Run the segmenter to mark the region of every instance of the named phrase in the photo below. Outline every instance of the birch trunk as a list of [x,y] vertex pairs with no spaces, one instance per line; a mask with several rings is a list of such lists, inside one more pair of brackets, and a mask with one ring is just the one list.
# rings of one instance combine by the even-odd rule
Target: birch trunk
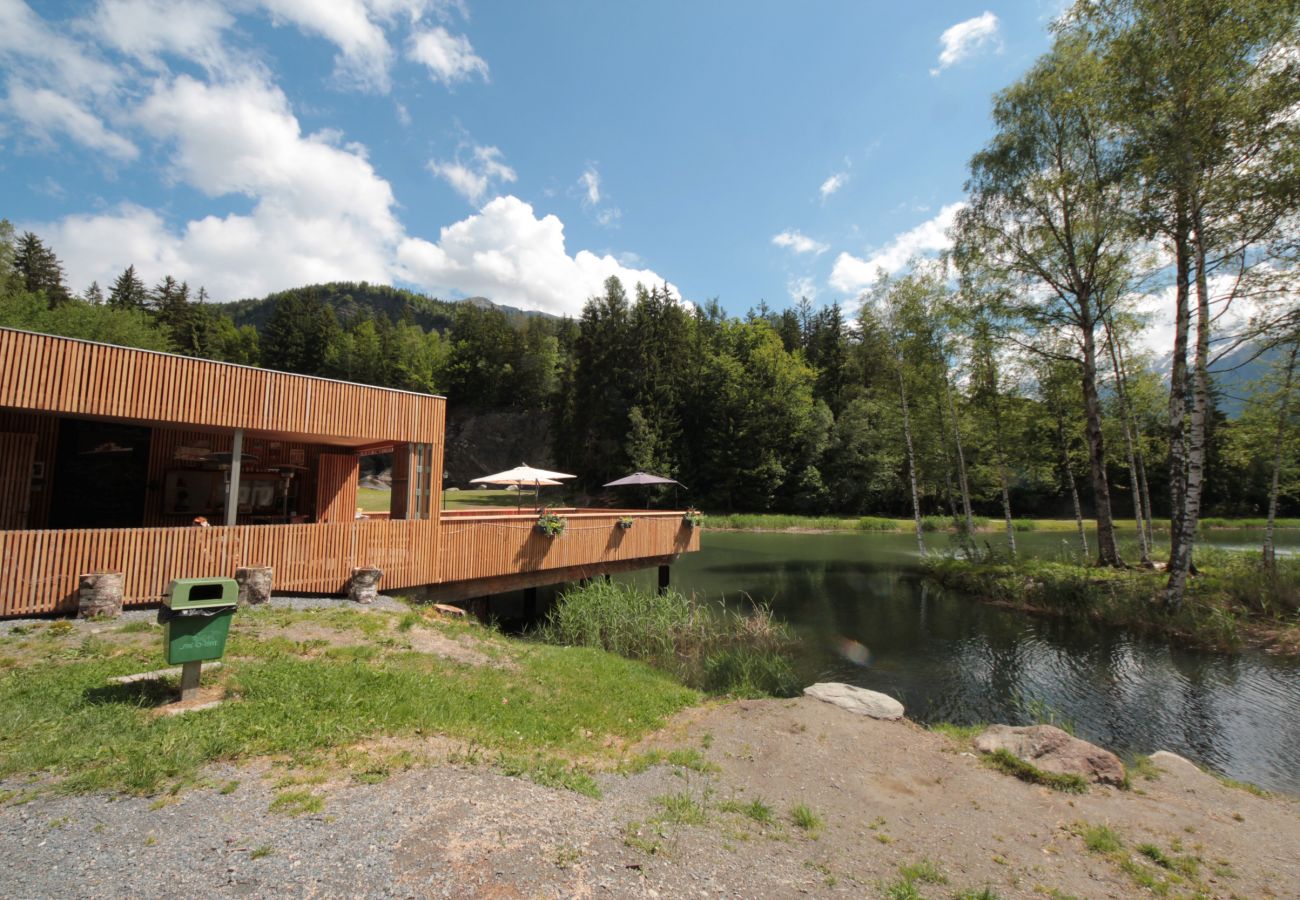
[[1145,567],[1150,565],[1149,548],[1146,534],[1141,490],[1138,477],[1134,442],[1130,425],[1132,416],[1127,399],[1127,392],[1123,370],[1120,364],[1116,338],[1109,320],[1106,326],[1107,344],[1115,378],[1117,396],[1120,406],[1120,415],[1126,448],[1128,470],[1138,538],[1140,561]]
[[1197,305],[1197,334],[1193,370],[1193,403],[1187,430],[1186,479],[1182,507],[1175,511],[1178,521],[1178,539],[1171,549],[1165,603],[1174,610],[1180,607],[1185,597],[1187,579],[1191,570],[1203,488],[1206,433],[1209,399],[1208,355],[1211,323],[1203,225],[1198,211],[1194,212],[1195,226],[1193,241],[1195,254]]
[[1089,452],[1090,466],[1098,533],[1098,558],[1101,565],[1121,568],[1122,564],[1116,545],[1107,474],[1105,468],[1105,454],[1100,401],[1096,384],[1097,371],[1095,337],[1095,324],[1090,307],[1091,299],[1083,294],[1079,299],[1080,306],[1084,311],[1082,385],[1085,415],[1085,431]]
[[909,408],[902,366],[902,358],[898,359],[898,380],[908,462],[911,497],[918,548],[921,556],[927,555],[923,534],[922,518],[919,503],[916,460],[911,428]]
[[1269,492],[1267,520],[1263,548],[1263,562],[1268,572],[1274,572],[1276,568],[1274,538],[1281,471],[1284,453],[1284,442],[1290,402],[1290,396],[1298,349],[1300,349],[1300,337],[1291,348],[1279,406],[1272,473]]
[[1013,560],[1017,555],[1017,550],[1009,496],[1009,487],[999,403],[999,399],[995,392],[993,399],[994,403],[994,420],[996,448],[998,457],[998,469],[1001,492],[1001,497],[1009,552]]
[[1080,539],[1081,555],[1086,560],[1089,555],[1089,549],[1079,496],[1070,461],[1068,448],[1065,437],[1064,422],[1058,413],[1057,424],[1058,443],[1061,451],[1062,471],[1068,486],[1072,501],[1077,530]]
[[961,441],[960,425],[952,395],[951,383],[945,374],[944,379],[950,418],[951,418],[958,466],[958,482],[961,494],[963,510],[968,534],[973,534],[973,520],[969,484],[964,458],[964,453]]

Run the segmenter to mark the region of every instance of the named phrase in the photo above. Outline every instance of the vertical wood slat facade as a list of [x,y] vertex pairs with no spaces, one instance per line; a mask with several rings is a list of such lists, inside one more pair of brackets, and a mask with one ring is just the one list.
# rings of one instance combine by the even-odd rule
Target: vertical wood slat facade
[[317,465],[317,484],[316,517],[319,522],[342,522],[353,520],[356,514],[360,457],[353,455],[321,453]]
[[32,472],[32,467],[35,456],[37,437],[33,434],[0,433],[0,529],[21,529],[26,527],[29,518]]
[[0,328],[0,407],[83,416],[300,435],[360,440],[398,440],[430,443],[441,440],[444,399],[435,396],[348,383]]

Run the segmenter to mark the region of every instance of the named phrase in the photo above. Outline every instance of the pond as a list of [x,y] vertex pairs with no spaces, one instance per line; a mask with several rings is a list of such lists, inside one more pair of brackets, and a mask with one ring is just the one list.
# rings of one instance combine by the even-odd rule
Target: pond
[[[800,674],[805,681],[841,681],[888,693],[904,702],[909,717],[920,722],[1031,724],[1043,720],[1069,723],[1078,735],[1124,755],[1170,749],[1225,775],[1276,790],[1300,794],[1300,662],[1252,651],[1230,654],[1191,650],[1110,628],[1029,616],[935,591],[918,580],[915,538],[904,534],[811,534],[704,532],[702,550],[673,566],[673,587],[734,603],[765,602],[801,636]],[[1021,552],[1054,557],[1068,551],[1069,534],[1018,534]],[[1227,547],[1258,547],[1260,534],[1244,530],[1211,532],[1210,542]],[[1300,546],[1300,531],[1282,531],[1279,543],[1292,553]],[[931,547],[944,549],[949,539],[930,534]]]

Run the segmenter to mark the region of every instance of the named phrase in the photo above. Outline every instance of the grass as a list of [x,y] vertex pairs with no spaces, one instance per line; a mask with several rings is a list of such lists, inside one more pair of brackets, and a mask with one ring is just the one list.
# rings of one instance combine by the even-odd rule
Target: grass
[[770,825],[775,823],[775,815],[773,810],[759,798],[747,803],[734,799],[719,803],[718,809],[723,812],[741,815],[761,825]]
[[898,879],[882,886],[882,893],[890,900],[919,900],[923,897],[919,885],[925,884],[934,885],[946,884],[948,879],[929,859],[922,859],[916,863],[900,866]]
[[[776,513],[730,513],[708,512],[707,521],[711,529],[782,531],[788,530],[895,532],[911,532],[914,528],[914,519],[883,516],[823,516]],[[1018,532],[1076,533],[1077,525],[1074,519],[1013,518],[1013,529]],[[1201,530],[1263,528],[1267,522],[1261,518],[1227,518],[1211,517],[1200,520]],[[924,516],[922,521],[923,530],[929,532],[956,532],[960,526],[949,516]],[[1005,528],[1004,519],[975,516],[973,522],[976,532],[1002,532]],[[1276,527],[1283,529],[1300,528],[1300,518],[1277,519]],[[1157,530],[1168,530],[1168,520],[1156,520],[1152,523]],[[1095,532],[1096,522],[1087,518],[1083,523],[1088,532]],[[1124,528],[1126,523],[1120,522],[1119,527]]]
[[1087,849],[1105,858],[1132,879],[1135,884],[1159,896],[1167,896],[1174,886],[1189,882],[1198,897],[1205,895],[1204,887],[1199,881],[1201,859],[1191,855],[1179,855],[1182,845],[1177,840],[1169,853],[1151,842],[1138,844],[1132,853],[1128,852],[1120,835],[1109,826],[1077,823],[1070,829],[1082,838]]
[[[391,640],[401,615],[378,610],[318,612],[279,610],[236,614],[224,667],[212,676],[231,699],[218,707],[185,716],[154,716],[151,711],[170,700],[177,686],[161,681],[117,685],[110,678],[158,666],[159,647],[137,645],[107,656],[76,658],[77,636],[62,637],[71,655],[54,652],[0,677],[0,777],[36,772],[48,776],[47,788],[75,792],[106,790],[148,795],[194,780],[199,769],[210,762],[336,750],[384,736],[407,738],[439,734],[482,747],[532,779],[589,793],[590,777],[566,761],[611,756],[613,747],[635,742],[701,695],[646,665],[591,648],[565,648],[503,638],[479,626],[444,625],[432,618],[426,627],[470,629],[511,667],[472,667],[404,649]],[[304,643],[279,630],[302,622],[335,628],[354,645],[303,650]]]
[[1284,652],[1300,653],[1300,558],[1279,558],[1275,574],[1264,571],[1258,554],[1244,554],[1203,547],[1195,555],[1200,574],[1190,580],[1186,599],[1180,610],[1169,610],[1160,602],[1167,579],[1162,571],[1140,569],[1117,570],[1061,561],[1027,559],[1016,562],[973,562],[952,558],[929,558],[925,564],[928,579],[946,589],[1015,608],[1157,633],[1187,644],[1233,650],[1250,634]]
[[824,820],[807,805],[803,803],[798,803],[789,809],[789,820],[797,827],[804,831],[814,835],[820,831],[824,824]]
[[269,845],[262,845],[250,851],[250,859],[261,859],[273,855],[274,849]]
[[786,627],[772,619],[766,608],[757,607],[751,615],[702,604],[673,590],[662,595],[631,585],[597,580],[584,587],[571,589],[560,597],[537,636],[544,642],[566,646],[599,648],[631,659],[642,660],[709,694],[750,697],[793,695],[798,689],[790,658],[794,640]]
[[1023,781],[1043,785],[1055,790],[1067,793],[1086,793],[1088,789],[1088,782],[1079,775],[1046,772],[1015,756],[1004,748],[1000,748],[991,753],[981,757],[982,762],[992,768],[1005,774],[1011,775]]
[[708,820],[707,812],[703,804],[686,793],[677,793],[653,798],[654,804],[662,810],[657,820],[668,823],[679,825],[704,825]]
[[278,793],[272,801],[269,807],[269,812],[290,816],[319,813],[324,807],[324,797],[305,790],[289,790]]
[[632,775],[639,774],[655,766],[664,765],[674,766],[701,773],[709,773],[717,771],[717,767],[708,761],[699,750],[692,748],[678,748],[666,752],[658,749],[652,749],[633,756],[619,765],[618,771],[623,774]]
[[959,725],[946,722],[939,722],[926,725],[928,730],[943,735],[963,747],[969,746],[978,735],[989,726],[985,724]]

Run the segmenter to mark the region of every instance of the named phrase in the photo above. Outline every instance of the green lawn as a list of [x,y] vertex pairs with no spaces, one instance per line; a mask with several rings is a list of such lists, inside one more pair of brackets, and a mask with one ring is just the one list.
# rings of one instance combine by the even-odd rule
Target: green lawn
[[[514,507],[520,500],[518,492],[502,490],[475,490],[443,491],[443,504],[445,509],[461,509],[485,507]],[[390,509],[391,491],[369,488],[359,488],[357,504],[365,512],[384,512]],[[559,506],[570,505],[567,497],[561,488],[551,487],[542,489],[540,498],[543,505]],[[523,508],[535,508],[537,504],[531,489],[523,492],[522,502]]]
[[[223,668],[204,675],[204,683],[220,686],[228,699],[218,707],[181,716],[157,716],[153,712],[177,690],[174,681],[114,685],[111,677],[161,666],[161,629],[124,628],[93,636],[59,622],[29,626],[24,634],[0,637],[0,778],[31,773],[54,778],[56,789],[68,791],[115,790],[148,795],[194,782],[205,763],[270,755],[295,767],[375,773],[390,763],[366,757],[365,743],[379,737],[406,739],[418,747],[427,738],[443,734],[519,774],[565,782],[566,776],[640,739],[701,696],[647,665],[594,649],[556,647],[506,638],[479,625],[438,618],[433,612],[258,609],[237,612]],[[436,631],[510,667],[458,663],[420,650],[422,632]]]

